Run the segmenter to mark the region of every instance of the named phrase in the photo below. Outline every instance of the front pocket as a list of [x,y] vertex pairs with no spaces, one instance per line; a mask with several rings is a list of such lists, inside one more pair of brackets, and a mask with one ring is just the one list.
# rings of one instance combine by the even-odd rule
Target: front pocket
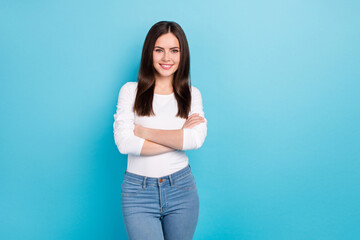
[[175,180],[173,186],[174,187],[181,190],[190,190],[196,188],[196,184],[194,176],[192,173],[191,173],[178,180]]
[[121,190],[121,194],[125,196],[134,196],[141,192],[143,190],[142,185],[142,184],[132,182],[125,180],[124,180],[122,184]]

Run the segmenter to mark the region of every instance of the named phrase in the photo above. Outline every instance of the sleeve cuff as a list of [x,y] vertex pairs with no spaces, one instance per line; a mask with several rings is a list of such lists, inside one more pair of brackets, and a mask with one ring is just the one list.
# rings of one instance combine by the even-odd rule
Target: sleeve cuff
[[183,149],[181,150],[188,150],[193,149],[194,142],[193,144],[193,141],[192,130],[193,129],[185,128],[183,130]]
[[135,137],[131,140],[133,141],[128,142],[128,146],[133,146],[133,149],[129,149],[129,154],[134,154],[132,155],[140,156],[143,145],[145,141],[146,140],[137,136],[133,136]]

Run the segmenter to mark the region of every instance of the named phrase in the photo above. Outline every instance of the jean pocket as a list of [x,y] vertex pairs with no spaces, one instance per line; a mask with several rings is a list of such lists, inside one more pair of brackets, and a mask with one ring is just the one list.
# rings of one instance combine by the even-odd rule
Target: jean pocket
[[196,188],[196,184],[194,176],[191,172],[190,174],[189,174],[182,178],[175,180],[173,186],[174,187],[181,190],[190,190]]
[[135,183],[130,181],[124,180],[121,187],[121,195],[126,196],[135,196],[141,192],[143,190],[142,185],[141,183]]

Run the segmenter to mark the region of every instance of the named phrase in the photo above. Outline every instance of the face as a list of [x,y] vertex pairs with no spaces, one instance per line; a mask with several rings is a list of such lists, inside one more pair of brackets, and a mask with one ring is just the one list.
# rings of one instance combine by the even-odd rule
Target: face
[[153,52],[153,65],[156,71],[155,77],[172,77],[178,68],[180,61],[180,47],[179,42],[176,36],[172,33],[167,33],[162,35],[156,40]]

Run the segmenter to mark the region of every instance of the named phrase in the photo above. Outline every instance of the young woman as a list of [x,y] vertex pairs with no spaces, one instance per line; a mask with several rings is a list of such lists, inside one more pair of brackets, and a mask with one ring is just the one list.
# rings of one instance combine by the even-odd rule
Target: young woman
[[119,95],[114,125],[114,136],[116,145],[122,154],[128,154],[128,160],[121,192],[121,203],[124,222],[129,239],[168,239],[172,240],[181,239],[192,239],[197,224],[199,211],[199,199],[196,185],[185,150],[201,148],[207,134],[207,121],[204,116],[201,93],[197,88],[191,86],[189,81],[190,59],[189,48],[185,34],[180,26],[176,22],[161,21],[152,26],[145,39],[137,82],[128,82],[122,86]]

